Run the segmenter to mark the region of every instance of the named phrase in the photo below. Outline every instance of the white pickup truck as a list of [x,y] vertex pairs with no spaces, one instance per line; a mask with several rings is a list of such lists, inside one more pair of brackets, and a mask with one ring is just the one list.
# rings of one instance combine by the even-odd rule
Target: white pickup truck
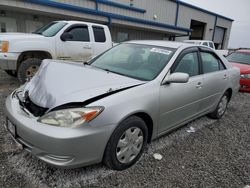
[[25,82],[28,77],[32,77],[38,69],[43,59],[55,59],[77,61],[84,62],[112,47],[111,35],[108,26],[93,23],[74,21],[56,21],[42,27],[33,33],[6,33],[0,34],[0,68],[4,70],[9,74],[13,76],[18,76],[18,78],[22,83]]
[[209,47],[213,49],[218,53],[221,55],[226,56],[228,55],[228,50],[220,50],[216,49],[213,41],[205,40],[185,40],[182,42],[194,44],[198,44],[203,45]]

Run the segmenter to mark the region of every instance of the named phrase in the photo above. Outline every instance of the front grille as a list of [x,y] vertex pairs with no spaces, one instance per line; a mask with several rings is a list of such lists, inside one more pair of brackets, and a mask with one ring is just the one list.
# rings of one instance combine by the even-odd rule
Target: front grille
[[45,113],[48,109],[49,108],[44,108],[37,105],[31,101],[29,97],[28,97],[23,101],[22,102],[19,98],[19,103],[22,107],[26,109],[32,114],[36,117],[38,117],[44,115]]

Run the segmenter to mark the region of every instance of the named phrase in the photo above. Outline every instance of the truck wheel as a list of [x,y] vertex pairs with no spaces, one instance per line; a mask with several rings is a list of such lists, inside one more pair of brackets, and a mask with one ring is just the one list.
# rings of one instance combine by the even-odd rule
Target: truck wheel
[[19,80],[21,83],[25,83],[27,79],[29,79],[33,77],[38,70],[39,67],[42,61],[41,59],[35,58],[29,58],[27,59],[22,62],[21,63],[18,69],[17,75]]
[[135,163],[140,157],[142,153],[146,146],[147,142],[148,134],[148,130],[146,125],[144,121],[140,118],[136,116],[131,116],[123,121],[114,131],[110,138],[105,150],[105,153],[103,158],[103,162],[110,168],[116,170],[123,170],[129,167]]
[[6,73],[11,76],[16,77],[17,77],[17,72],[13,70],[5,70]]

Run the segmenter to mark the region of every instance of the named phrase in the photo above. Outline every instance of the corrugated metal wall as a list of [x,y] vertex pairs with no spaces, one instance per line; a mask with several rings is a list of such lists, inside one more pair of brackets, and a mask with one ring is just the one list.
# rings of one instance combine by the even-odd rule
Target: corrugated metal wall
[[213,32],[215,21],[215,16],[196,10],[193,9],[185,6],[180,5],[179,10],[179,17],[178,22],[177,24],[182,26],[190,28],[191,21],[192,19],[195,20],[206,23],[204,35],[204,40],[212,40]]
[[[34,20],[34,15],[39,15],[39,21],[45,24],[46,23],[51,20],[66,19],[80,20],[85,21],[90,21],[107,24],[110,20],[106,17],[88,14],[82,12],[72,11],[64,9],[56,8],[38,4],[25,2],[25,0],[0,0],[1,10],[8,6],[8,16],[18,19],[17,24],[18,31],[22,31],[25,32],[25,20]],[[121,8],[103,3],[98,3],[98,10],[119,15],[145,20],[157,23],[168,24],[174,26],[176,17],[177,5],[176,1],[168,0],[133,0],[133,7],[141,10],[146,9],[145,13],[127,8]],[[119,19],[111,19],[111,28],[126,28],[126,30],[133,39],[162,39],[174,33],[177,34],[187,34],[187,32],[176,29],[171,29],[142,23],[138,23]],[[190,28],[191,19],[206,23],[204,35],[204,40],[212,40],[216,17],[217,16],[180,4],[177,26],[186,28]],[[52,1],[88,8],[94,10],[96,9],[96,0],[54,0]],[[217,25],[227,29],[225,40],[225,48],[227,45],[231,28],[232,22],[219,16],[217,20]],[[113,0],[110,2],[121,3],[124,5],[130,6],[131,0]],[[116,39],[117,29],[114,29],[113,34],[113,38]],[[181,41],[189,37],[179,37],[175,40]],[[50,17],[46,18],[48,14]]]
[[131,40],[136,40],[140,39],[143,40],[160,40],[164,39],[165,35],[166,34],[161,33],[145,31],[132,29],[130,30],[126,28],[120,27],[116,27],[112,26],[114,27],[110,27],[110,29],[112,37],[113,40],[115,41],[119,40],[117,38],[119,32],[124,33],[128,33],[128,39]]

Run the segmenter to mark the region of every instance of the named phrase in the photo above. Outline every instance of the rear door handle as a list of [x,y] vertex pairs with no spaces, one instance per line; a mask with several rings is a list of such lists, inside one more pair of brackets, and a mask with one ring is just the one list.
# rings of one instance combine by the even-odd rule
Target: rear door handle
[[199,88],[197,89],[202,88],[202,83],[200,82],[198,82],[196,86],[196,88]]

